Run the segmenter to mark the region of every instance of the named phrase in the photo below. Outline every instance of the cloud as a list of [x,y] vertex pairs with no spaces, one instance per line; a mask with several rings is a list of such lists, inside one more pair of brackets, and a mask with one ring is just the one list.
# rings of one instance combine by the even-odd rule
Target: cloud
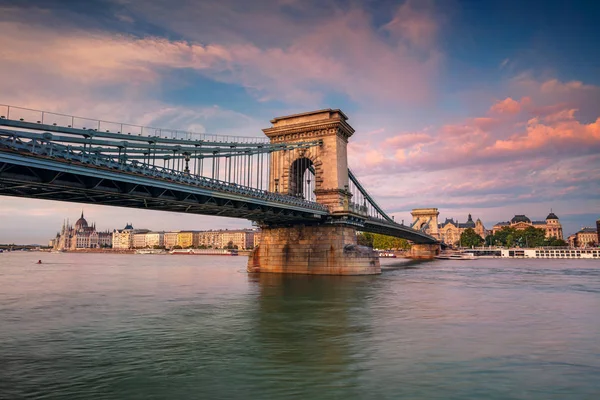
[[[76,83],[92,87],[123,84],[140,86],[158,85],[167,70],[191,70],[215,80],[230,84],[240,85],[261,101],[277,100],[302,105],[318,103],[330,92],[342,93],[360,103],[395,101],[409,102],[424,101],[431,96],[435,78],[442,58],[434,43],[435,23],[425,12],[417,11],[407,3],[399,8],[393,23],[397,31],[395,40],[386,40],[372,24],[370,15],[360,8],[336,9],[334,18],[304,31],[288,43],[269,46],[251,40],[251,36],[237,43],[221,43],[216,39],[211,43],[202,43],[192,40],[170,40],[163,37],[126,35],[87,29],[67,25],[58,30],[42,25],[31,26],[24,21],[1,21],[0,28],[3,32],[0,43],[7,68],[26,65],[30,76],[33,69],[43,69],[43,73],[36,81],[37,85],[56,75],[67,77]],[[284,21],[288,18],[283,12],[278,17]],[[412,49],[418,43],[418,52]]]
[[490,109],[490,113],[501,114],[517,114],[521,111],[523,107],[529,105],[532,100],[528,97],[524,97],[519,102],[507,96],[507,98],[494,104]]
[[421,48],[429,48],[434,43],[440,26],[431,13],[423,10],[416,10],[414,1],[407,1],[398,8],[392,20],[381,28],[389,33],[392,37],[407,41],[411,46],[415,46]]
[[387,138],[384,142],[384,146],[392,148],[407,148],[423,144],[429,143],[435,140],[432,136],[427,133],[423,132],[416,132],[414,133],[405,133],[397,135],[393,137]]
[[516,135],[506,140],[497,140],[488,152],[530,153],[533,149],[539,154],[543,150],[554,152],[559,147],[563,156],[569,153],[586,153],[600,150],[600,118],[593,123],[587,124],[582,124],[573,117],[575,110],[565,110],[546,118],[544,123],[536,118],[529,120],[525,133]]
[[[595,91],[587,85],[571,85],[570,93],[554,94],[555,104],[538,103],[532,98],[537,97],[543,83],[538,83],[531,96],[526,93],[506,97],[501,101],[491,104],[486,115],[470,117],[437,126],[429,126],[421,131],[400,133],[383,141],[362,144],[362,155],[373,147],[379,151],[379,156],[367,165],[360,162],[361,153],[351,153],[351,162],[358,166],[355,172],[384,207],[397,213],[434,203],[442,209],[486,212],[486,217],[496,215],[499,220],[511,217],[498,212],[512,208],[518,213],[526,212],[533,215],[540,210],[528,206],[543,204],[558,210],[568,210],[576,204],[581,210],[600,210],[600,119],[596,109],[596,120],[583,121],[577,108],[571,108],[570,104],[577,104],[577,91]],[[397,182],[391,186],[385,182]]]

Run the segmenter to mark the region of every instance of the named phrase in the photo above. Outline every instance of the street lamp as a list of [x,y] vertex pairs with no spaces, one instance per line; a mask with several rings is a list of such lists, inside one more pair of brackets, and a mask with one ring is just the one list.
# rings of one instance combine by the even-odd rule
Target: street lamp
[[188,176],[190,172],[189,169],[190,153],[186,152],[184,154],[183,152],[185,163],[184,173],[188,174]]

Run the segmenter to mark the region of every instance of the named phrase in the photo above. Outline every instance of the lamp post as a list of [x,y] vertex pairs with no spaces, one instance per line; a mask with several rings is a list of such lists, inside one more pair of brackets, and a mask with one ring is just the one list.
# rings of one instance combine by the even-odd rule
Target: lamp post
[[184,173],[188,175],[189,175],[190,171],[189,169],[190,153],[186,152],[184,154],[183,152],[185,163]]

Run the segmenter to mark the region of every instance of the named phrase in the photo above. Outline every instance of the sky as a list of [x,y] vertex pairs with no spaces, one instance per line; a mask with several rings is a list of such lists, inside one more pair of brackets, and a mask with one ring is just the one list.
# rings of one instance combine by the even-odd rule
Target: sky
[[[411,221],[411,208],[438,207],[441,221],[450,217],[464,222],[470,212],[490,229],[496,222],[509,220],[516,214],[525,214],[534,220],[543,220],[551,209],[558,215],[567,235],[600,219],[600,30],[597,23],[600,3],[587,1],[519,1],[271,0],[223,0],[217,1],[165,0],[0,0],[0,103],[119,122],[230,135],[260,136],[273,117],[325,108],[341,108],[356,131],[349,144],[349,165],[370,193],[398,221]],[[46,243],[60,227],[65,218],[78,219],[82,205],[0,196],[0,243]],[[137,228],[164,230],[250,227],[249,221],[214,217],[84,205],[86,218],[100,229],[122,228],[129,221]]]

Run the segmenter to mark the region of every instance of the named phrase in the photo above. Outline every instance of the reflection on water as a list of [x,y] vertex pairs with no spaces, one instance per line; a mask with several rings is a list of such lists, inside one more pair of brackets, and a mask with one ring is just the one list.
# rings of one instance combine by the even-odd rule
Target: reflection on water
[[[472,399],[600,399],[600,266],[595,260],[499,260],[411,262],[384,259],[384,272],[381,276],[335,277],[265,274],[249,275],[244,272],[245,257],[214,257],[0,253],[0,398],[138,399],[247,398]],[[34,264],[42,256],[44,265]]]

